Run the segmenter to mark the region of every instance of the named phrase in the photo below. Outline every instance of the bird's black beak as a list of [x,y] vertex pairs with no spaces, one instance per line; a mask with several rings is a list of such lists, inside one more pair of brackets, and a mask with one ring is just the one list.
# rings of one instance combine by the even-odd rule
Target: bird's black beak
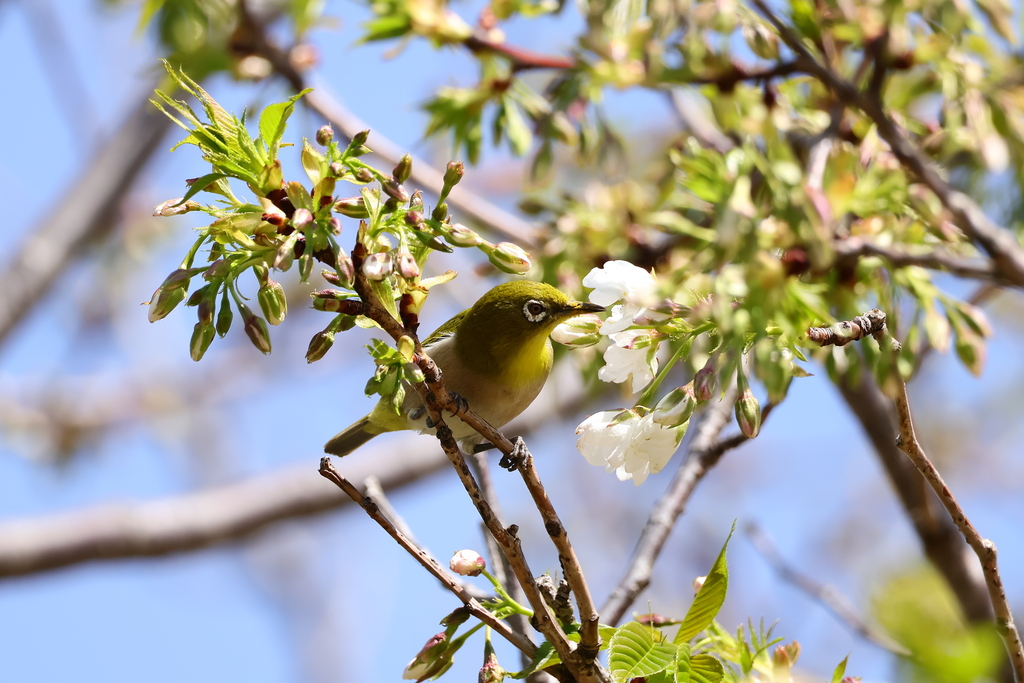
[[598,313],[606,310],[604,306],[587,302],[571,301],[564,310],[565,313],[570,314]]

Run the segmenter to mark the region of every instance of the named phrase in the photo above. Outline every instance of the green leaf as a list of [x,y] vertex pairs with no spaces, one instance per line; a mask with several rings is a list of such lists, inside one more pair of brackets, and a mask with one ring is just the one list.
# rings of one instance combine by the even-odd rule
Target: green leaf
[[176,206],[182,204],[217,181],[228,176],[223,173],[211,173],[200,177],[193,182],[181,200]]
[[831,683],[839,683],[844,676],[848,660],[848,655],[838,664],[834,671],[831,679]]
[[260,136],[268,148],[271,159],[276,158],[279,144],[285,130],[287,121],[294,109],[296,100],[312,90],[307,88],[285,101],[268,105],[261,114],[259,122]]
[[709,654],[699,654],[692,656],[689,663],[690,667],[689,679],[690,683],[720,683],[723,679],[725,674],[723,665],[718,659]]
[[724,602],[728,585],[728,573],[726,555],[727,546],[735,529],[735,521],[729,534],[717,558],[686,615],[674,640],[676,644],[686,643],[711,624]]
[[673,668],[674,678],[674,683],[690,683],[691,675],[691,666],[690,647],[686,642],[678,645],[675,664]]
[[629,622],[618,629],[611,640],[609,650],[609,667],[614,678],[619,683],[631,678],[650,675],[664,670],[670,666],[675,658],[677,648],[673,643],[660,642],[662,635],[652,627],[642,625],[636,622]]

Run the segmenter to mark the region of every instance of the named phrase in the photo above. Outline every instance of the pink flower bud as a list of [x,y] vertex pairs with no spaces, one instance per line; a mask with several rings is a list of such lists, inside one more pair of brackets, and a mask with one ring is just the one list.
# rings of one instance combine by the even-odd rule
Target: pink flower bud
[[522,274],[527,272],[532,266],[528,253],[518,246],[508,242],[499,242],[489,254],[489,259],[494,266],[505,272],[516,274]]
[[390,252],[381,252],[368,255],[363,263],[362,268],[362,273],[368,280],[375,281],[379,281],[385,279],[393,271],[393,264]]
[[314,220],[311,212],[303,207],[295,210],[290,223],[297,229],[300,230],[306,227]]
[[697,401],[702,403],[711,399],[717,382],[717,377],[713,366],[713,362],[709,361],[703,368],[696,373],[693,382],[693,389]]
[[326,146],[333,140],[333,129],[329,124],[321,126],[317,131],[316,136],[316,142],[322,146]]
[[466,549],[456,552],[450,561],[450,569],[455,573],[462,576],[478,576],[486,567],[486,562],[483,557],[473,550]]
[[761,419],[760,405],[750,389],[746,388],[737,400],[735,404],[735,414],[742,433],[749,438],[754,438],[759,434]]
[[397,265],[397,269],[400,275],[407,279],[413,279],[420,276],[420,269],[414,257],[408,252],[403,251],[398,253]]
[[163,202],[155,207],[153,212],[153,216],[167,217],[182,214],[200,209],[202,205],[192,200],[182,202],[182,198],[175,198]]
[[420,651],[409,663],[403,673],[403,679],[421,681],[438,676],[451,666],[451,654],[448,650],[447,633],[441,632],[429,639]]
[[333,211],[347,217],[359,219],[368,217],[368,213],[364,201],[362,197],[355,197],[338,200],[333,204]]

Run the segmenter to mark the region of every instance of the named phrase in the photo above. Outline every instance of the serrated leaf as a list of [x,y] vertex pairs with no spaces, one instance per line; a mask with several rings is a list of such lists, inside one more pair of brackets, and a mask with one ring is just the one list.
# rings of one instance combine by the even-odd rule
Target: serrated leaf
[[729,541],[735,530],[735,521],[729,534],[716,560],[706,578],[703,585],[695,597],[674,640],[675,644],[686,643],[711,624],[724,602],[728,585],[728,572],[726,554]]
[[691,675],[691,665],[690,648],[687,643],[678,644],[675,663],[673,667],[674,683],[690,683]]
[[312,90],[307,88],[285,101],[268,105],[261,114],[259,122],[260,137],[267,146],[271,160],[276,157],[276,152],[286,127],[287,121],[294,109],[295,101]]
[[720,683],[723,679],[725,674],[723,665],[718,659],[711,655],[707,654],[698,654],[690,658],[690,672],[689,679],[690,683]]
[[609,667],[614,679],[619,683],[631,678],[650,675],[664,670],[670,666],[675,658],[677,648],[674,644],[666,642],[656,642],[661,635],[651,627],[642,625],[636,622],[629,622],[618,629],[611,639],[609,650]]

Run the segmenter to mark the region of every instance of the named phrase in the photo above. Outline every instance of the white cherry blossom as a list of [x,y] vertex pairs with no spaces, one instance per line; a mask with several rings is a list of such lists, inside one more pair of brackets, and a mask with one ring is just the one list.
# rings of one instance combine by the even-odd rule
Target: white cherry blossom
[[630,388],[633,393],[639,392],[653,380],[659,365],[656,355],[657,344],[641,348],[630,348],[636,337],[647,333],[643,330],[628,330],[613,334],[610,338],[615,343],[604,351],[605,364],[599,371],[598,378],[605,382],[616,383],[631,382]]
[[655,423],[650,415],[642,417],[631,411],[602,411],[589,417],[577,428],[576,433],[581,435],[577,443],[578,449],[591,465],[604,467],[607,472],[614,472],[620,481],[632,480],[636,486],[643,483],[650,474],[659,472],[667,464],[680,442],[685,429],[666,427]]

